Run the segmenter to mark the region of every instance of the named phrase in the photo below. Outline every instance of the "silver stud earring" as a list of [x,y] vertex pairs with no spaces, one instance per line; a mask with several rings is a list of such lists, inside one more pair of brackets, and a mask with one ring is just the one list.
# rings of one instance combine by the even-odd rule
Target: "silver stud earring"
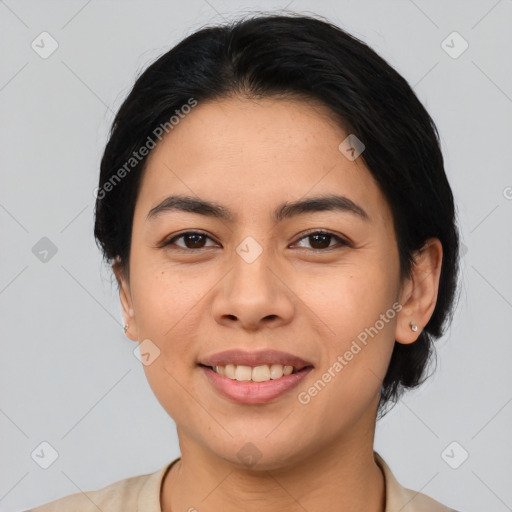
[[409,324],[411,328],[412,331],[416,332],[418,330],[418,326],[413,322],[411,321]]
[[124,332],[126,333],[128,329],[128,324],[125,324],[124,327]]

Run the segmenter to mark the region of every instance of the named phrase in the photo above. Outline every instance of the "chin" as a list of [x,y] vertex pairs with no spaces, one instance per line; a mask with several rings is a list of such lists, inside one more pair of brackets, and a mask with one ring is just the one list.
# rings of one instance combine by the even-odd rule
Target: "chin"
[[239,469],[246,469],[249,471],[268,471],[282,469],[296,464],[304,457],[304,453],[301,447],[295,442],[290,442],[286,443],[277,437],[273,440],[265,439],[265,435],[261,435],[261,440],[252,439],[236,440],[231,440],[224,450],[212,450],[217,456],[230,464],[235,466]]

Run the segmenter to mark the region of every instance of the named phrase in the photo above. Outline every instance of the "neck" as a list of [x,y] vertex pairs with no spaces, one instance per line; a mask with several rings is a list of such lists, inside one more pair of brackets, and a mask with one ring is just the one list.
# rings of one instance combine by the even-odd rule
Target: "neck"
[[359,512],[385,512],[385,483],[383,475],[373,456],[373,436],[365,442],[357,442],[353,439],[327,446],[293,464],[277,466],[271,470],[241,469],[193,442],[178,431],[182,456],[167,475],[162,486],[161,504],[163,512],[206,510],[221,510],[225,512],[239,512],[242,503],[245,512],[281,512],[285,510],[292,512],[318,512],[327,510]]

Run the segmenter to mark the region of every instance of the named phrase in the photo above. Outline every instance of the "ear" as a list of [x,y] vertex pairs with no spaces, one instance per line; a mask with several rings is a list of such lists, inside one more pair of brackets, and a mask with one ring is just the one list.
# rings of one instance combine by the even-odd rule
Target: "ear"
[[133,307],[129,281],[121,264],[121,259],[117,256],[112,266],[119,288],[120,300],[122,308],[124,323],[128,328],[125,333],[127,337],[133,341],[138,341],[136,334],[137,333],[137,329]]
[[[410,277],[405,279],[401,289],[399,303],[403,306],[397,317],[397,322],[395,336],[396,341],[403,344],[409,344],[415,342],[432,315],[436,305],[441,271],[443,250],[441,242],[436,238],[430,238],[425,243],[423,247],[415,253],[413,266]],[[411,330],[410,321],[417,325],[417,331]]]

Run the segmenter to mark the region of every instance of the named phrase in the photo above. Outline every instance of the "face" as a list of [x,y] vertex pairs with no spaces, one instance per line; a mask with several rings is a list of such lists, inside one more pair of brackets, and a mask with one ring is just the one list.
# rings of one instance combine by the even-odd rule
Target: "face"
[[[379,392],[395,340],[414,341],[399,331],[401,293],[397,245],[389,205],[361,159],[349,160],[337,147],[348,137],[323,108],[299,100],[231,98],[198,104],[151,153],[142,181],[133,219],[129,280],[117,273],[129,336],[147,345],[149,364],[143,366],[150,385],[160,403],[177,424],[181,449],[240,465],[244,452],[257,457],[262,468],[275,468],[339,446],[364,441],[374,428]],[[274,397],[267,382],[255,393],[257,382],[241,382],[237,399],[224,395],[212,382],[211,371],[198,364],[227,349],[245,352],[280,351],[300,358],[310,365],[294,380],[294,385]],[[230,216],[221,217],[172,207],[154,209],[170,196],[187,196],[221,206]],[[320,209],[313,203],[302,209],[280,209],[284,205],[330,196],[345,196],[353,205]],[[275,391],[279,379],[270,379]]]

